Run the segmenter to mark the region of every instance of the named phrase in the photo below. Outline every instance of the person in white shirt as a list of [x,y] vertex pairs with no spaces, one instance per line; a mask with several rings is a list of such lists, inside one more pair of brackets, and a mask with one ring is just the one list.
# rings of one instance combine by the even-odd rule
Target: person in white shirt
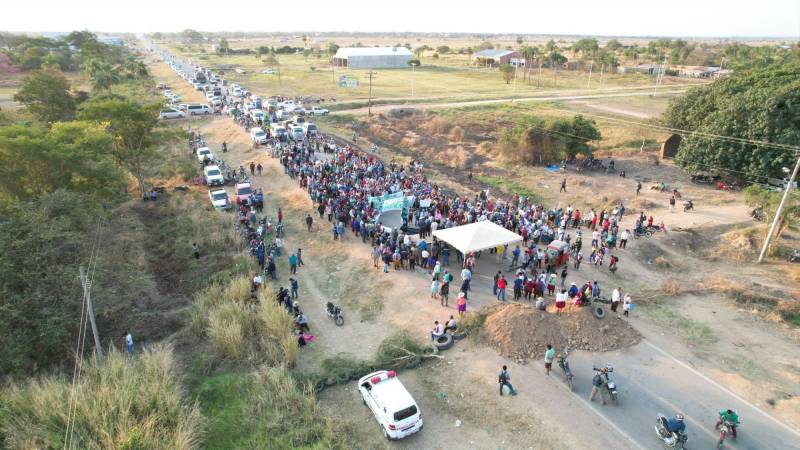
[[445,332],[449,330],[454,331],[457,329],[457,325],[453,315],[451,315],[444,329]]
[[445,329],[443,325],[438,322],[440,321],[435,321],[433,330],[431,332],[431,340],[435,340],[443,335],[444,335]]
[[623,230],[620,236],[620,240],[619,247],[620,249],[624,249],[626,248],[627,240],[628,240],[630,235],[629,231],[627,229]]
[[611,306],[611,310],[616,313],[621,297],[621,295],[620,288],[615,288],[612,293]]

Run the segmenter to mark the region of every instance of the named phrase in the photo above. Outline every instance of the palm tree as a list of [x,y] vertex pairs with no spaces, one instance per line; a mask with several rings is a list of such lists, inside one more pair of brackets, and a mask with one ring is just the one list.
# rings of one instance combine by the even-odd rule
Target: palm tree
[[529,72],[530,66],[538,51],[538,47],[527,45],[521,45],[519,52],[525,62],[525,70],[523,74],[525,79],[529,79]]
[[108,90],[112,85],[120,82],[120,76],[117,70],[109,63],[100,63],[95,67],[91,77],[92,88],[97,91]]

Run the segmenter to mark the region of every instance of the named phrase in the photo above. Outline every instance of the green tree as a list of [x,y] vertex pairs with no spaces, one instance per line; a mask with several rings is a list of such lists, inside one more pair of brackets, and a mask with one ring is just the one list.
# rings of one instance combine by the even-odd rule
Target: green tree
[[79,49],[87,42],[97,41],[97,36],[93,33],[87,30],[82,31],[74,31],[70,33],[66,36],[64,40],[73,46]]
[[69,81],[60,72],[38,70],[25,77],[19,90],[14,96],[14,100],[25,105],[26,109],[39,121],[45,124],[49,124],[60,121],[71,120],[76,114],[76,101],[70,91]]
[[124,187],[125,182],[114,163],[111,153],[112,139],[103,126],[90,122],[72,121],[55,124],[49,129],[43,127],[15,125],[0,128],[0,157],[5,163],[0,166],[0,197],[7,200],[12,198],[23,199],[32,198],[64,189],[110,199]]
[[217,53],[222,54],[227,54],[230,50],[230,46],[228,41],[226,38],[221,38],[217,47]]
[[613,38],[606,43],[605,48],[607,50],[611,52],[615,52],[619,49],[623,47],[623,46],[617,39]]
[[446,45],[441,45],[443,46],[439,46],[436,48],[436,52],[440,54],[446,54],[450,52],[450,47]]
[[510,83],[514,76],[515,68],[509,64],[501,64],[498,68],[503,78],[507,84],[511,84]]
[[593,38],[582,38],[575,43],[572,48],[574,53],[579,53],[585,58],[593,58],[595,54],[599,49],[599,45],[597,39]]
[[338,50],[341,47],[334,42],[330,42],[327,46],[327,51],[329,55],[335,55]]
[[705,134],[684,134],[675,160],[680,166],[690,171],[715,169],[728,172],[731,178],[758,179],[766,176],[782,177],[782,167],[793,167],[795,155],[792,150],[751,143],[737,143],[707,136],[714,135],[795,146],[800,146],[800,107],[800,76],[800,62],[738,72],[707,85],[694,88],[682,96],[672,100],[663,117],[665,123],[671,127]]
[[[758,185],[750,185],[744,191],[744,200],[746,204],[752,207],[761,207],[768,218],[772,219],[783,196],[783,192],[775,192],[765,189]],[[778,240],[790,224],[800,222],[800,193],[796,190],[792,190],[789,195],[780,216],[775,230],[774,237]]]
[[181,32],[181,36],[182,36],[184,40],[191,42],[202,41],[204,36],[199,32],[195,30],[191,29],[186,29]]
[[90,59],[85,65],[85,70],[90,78],[93,90],[98,91],[108,90],[111,86],[120,82],[121,78],[119,71],[110,63],[103,60],[95,59]]
[[107,125],[108,132],[114,137],[112,148],[112,154],[117,164],[129,173],[137,180],[141,195],[144,196],[146,192],[145,180],[158,158],[157,146],[175,137],[174,134],[160,128],[158,115],[160,104],[142,105],[124,98],[114,97],[100,97],[84,103],[78,117],[83,120],[93,120]]

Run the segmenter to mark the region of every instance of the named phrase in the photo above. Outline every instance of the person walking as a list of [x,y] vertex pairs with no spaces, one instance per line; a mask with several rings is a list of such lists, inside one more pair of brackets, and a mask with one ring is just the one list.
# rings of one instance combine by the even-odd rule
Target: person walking
[[296,253],[292,253],[289,258],[290,268],[290,273],[292,274],[296,274],[297,270],[297,265],[298,261]]
[[302,249],[300,248],[298,248],[296,252],[297,258],[298,266],[303,266],[305,265],[303,260],[302,257]]
[[561,278],[560,287],[563,289],[565,286],[566,280],[568,276],[567,267],[568,266],[564,266],[561,273],[560,278]]
[[517,244],[512,252],[512,259],[511,263],[508,270],[512,270],[517,266],[521,252],[519,245],[518,246]]
[[263,175],[262,174],[263,167],[261,163],[258,163],[256,167],[257,171],[259,176]]
[[305,217],[305,222],[307,226],[308,232],[311,232],[312,227],[313,223],[313,219],[310,214],[307,214],[306,219]]
[[192,253],[195,259],[198,260],[199,260],[200,256],[200,249],[197,243],[193,243],[192,246]]
[[134,342],[132,336],[132,334],[128,331],[124,336],[126,352],[131,355],[133,355],[134,351]]
[[553,359],[555,355],[555,350],[551,344],[547,344],[547,349],[545,353],[544,360],[545,371],[546,375],[549,375],[551,370],[552,366]]
[[[449,283],[449,280],[443,282],[440,288],[440,300],[441,306],[446,307],[448,306],[448,302],[450,282]],[[446,273],[445,278],[447,275]]]
[[255,174],[255,163],[251,161],[249,165],[251,176]]
[[431,298],[435,298],[438,296],[439,292],[439,282],[438,278],[435,276],[432,278],[430,292],[431,290]]
[[493,280],[493,295],[497,297],[498,283],[498,282],[501,276],[501,271],[499,271],[494,275]]
[[297,299],[298,297],[299,289],[299,285],[298,280],[294,278],[290,278],[291,294],[291,298],[293,299]]
[[669,203],[669,208],[670,212],[674,212],[675,210],[675,206],[676,200],[674,195],[673,194],[670,198]]
[[565,177],[561,182],[560,189],[559,193],[563,192],[565,193],[567,192],[566,187],[567,180]]
[[513,386],[510,382],[510,373],[509,373],[506,365],[503,365],[501,370],[498,376],[498,381],[500,386],[499,391],[500,396],[503,396],[503,388],[508,386],[509,394],[512,395],[516,395],[517,393]]
[[641,181],[639,181],[638,183],[637,181],[636,196],[639,196],[641,191],[642,187]]
[[620,235],[620,239],[619,246],[620,249],[624,249],[626,248],[627,242],[630,236],[630,232],[628,229],[624,229]]

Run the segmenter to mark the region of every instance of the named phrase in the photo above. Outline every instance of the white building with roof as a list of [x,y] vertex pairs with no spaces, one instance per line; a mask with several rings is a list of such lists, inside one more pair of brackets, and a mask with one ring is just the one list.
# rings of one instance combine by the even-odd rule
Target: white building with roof
[[408,62],[413,58],[413,54],[405,47],[347,47],[338,49],[336,54],[332,59],[333,64],[339,67],[362,68],[404,68],[408,67]]

